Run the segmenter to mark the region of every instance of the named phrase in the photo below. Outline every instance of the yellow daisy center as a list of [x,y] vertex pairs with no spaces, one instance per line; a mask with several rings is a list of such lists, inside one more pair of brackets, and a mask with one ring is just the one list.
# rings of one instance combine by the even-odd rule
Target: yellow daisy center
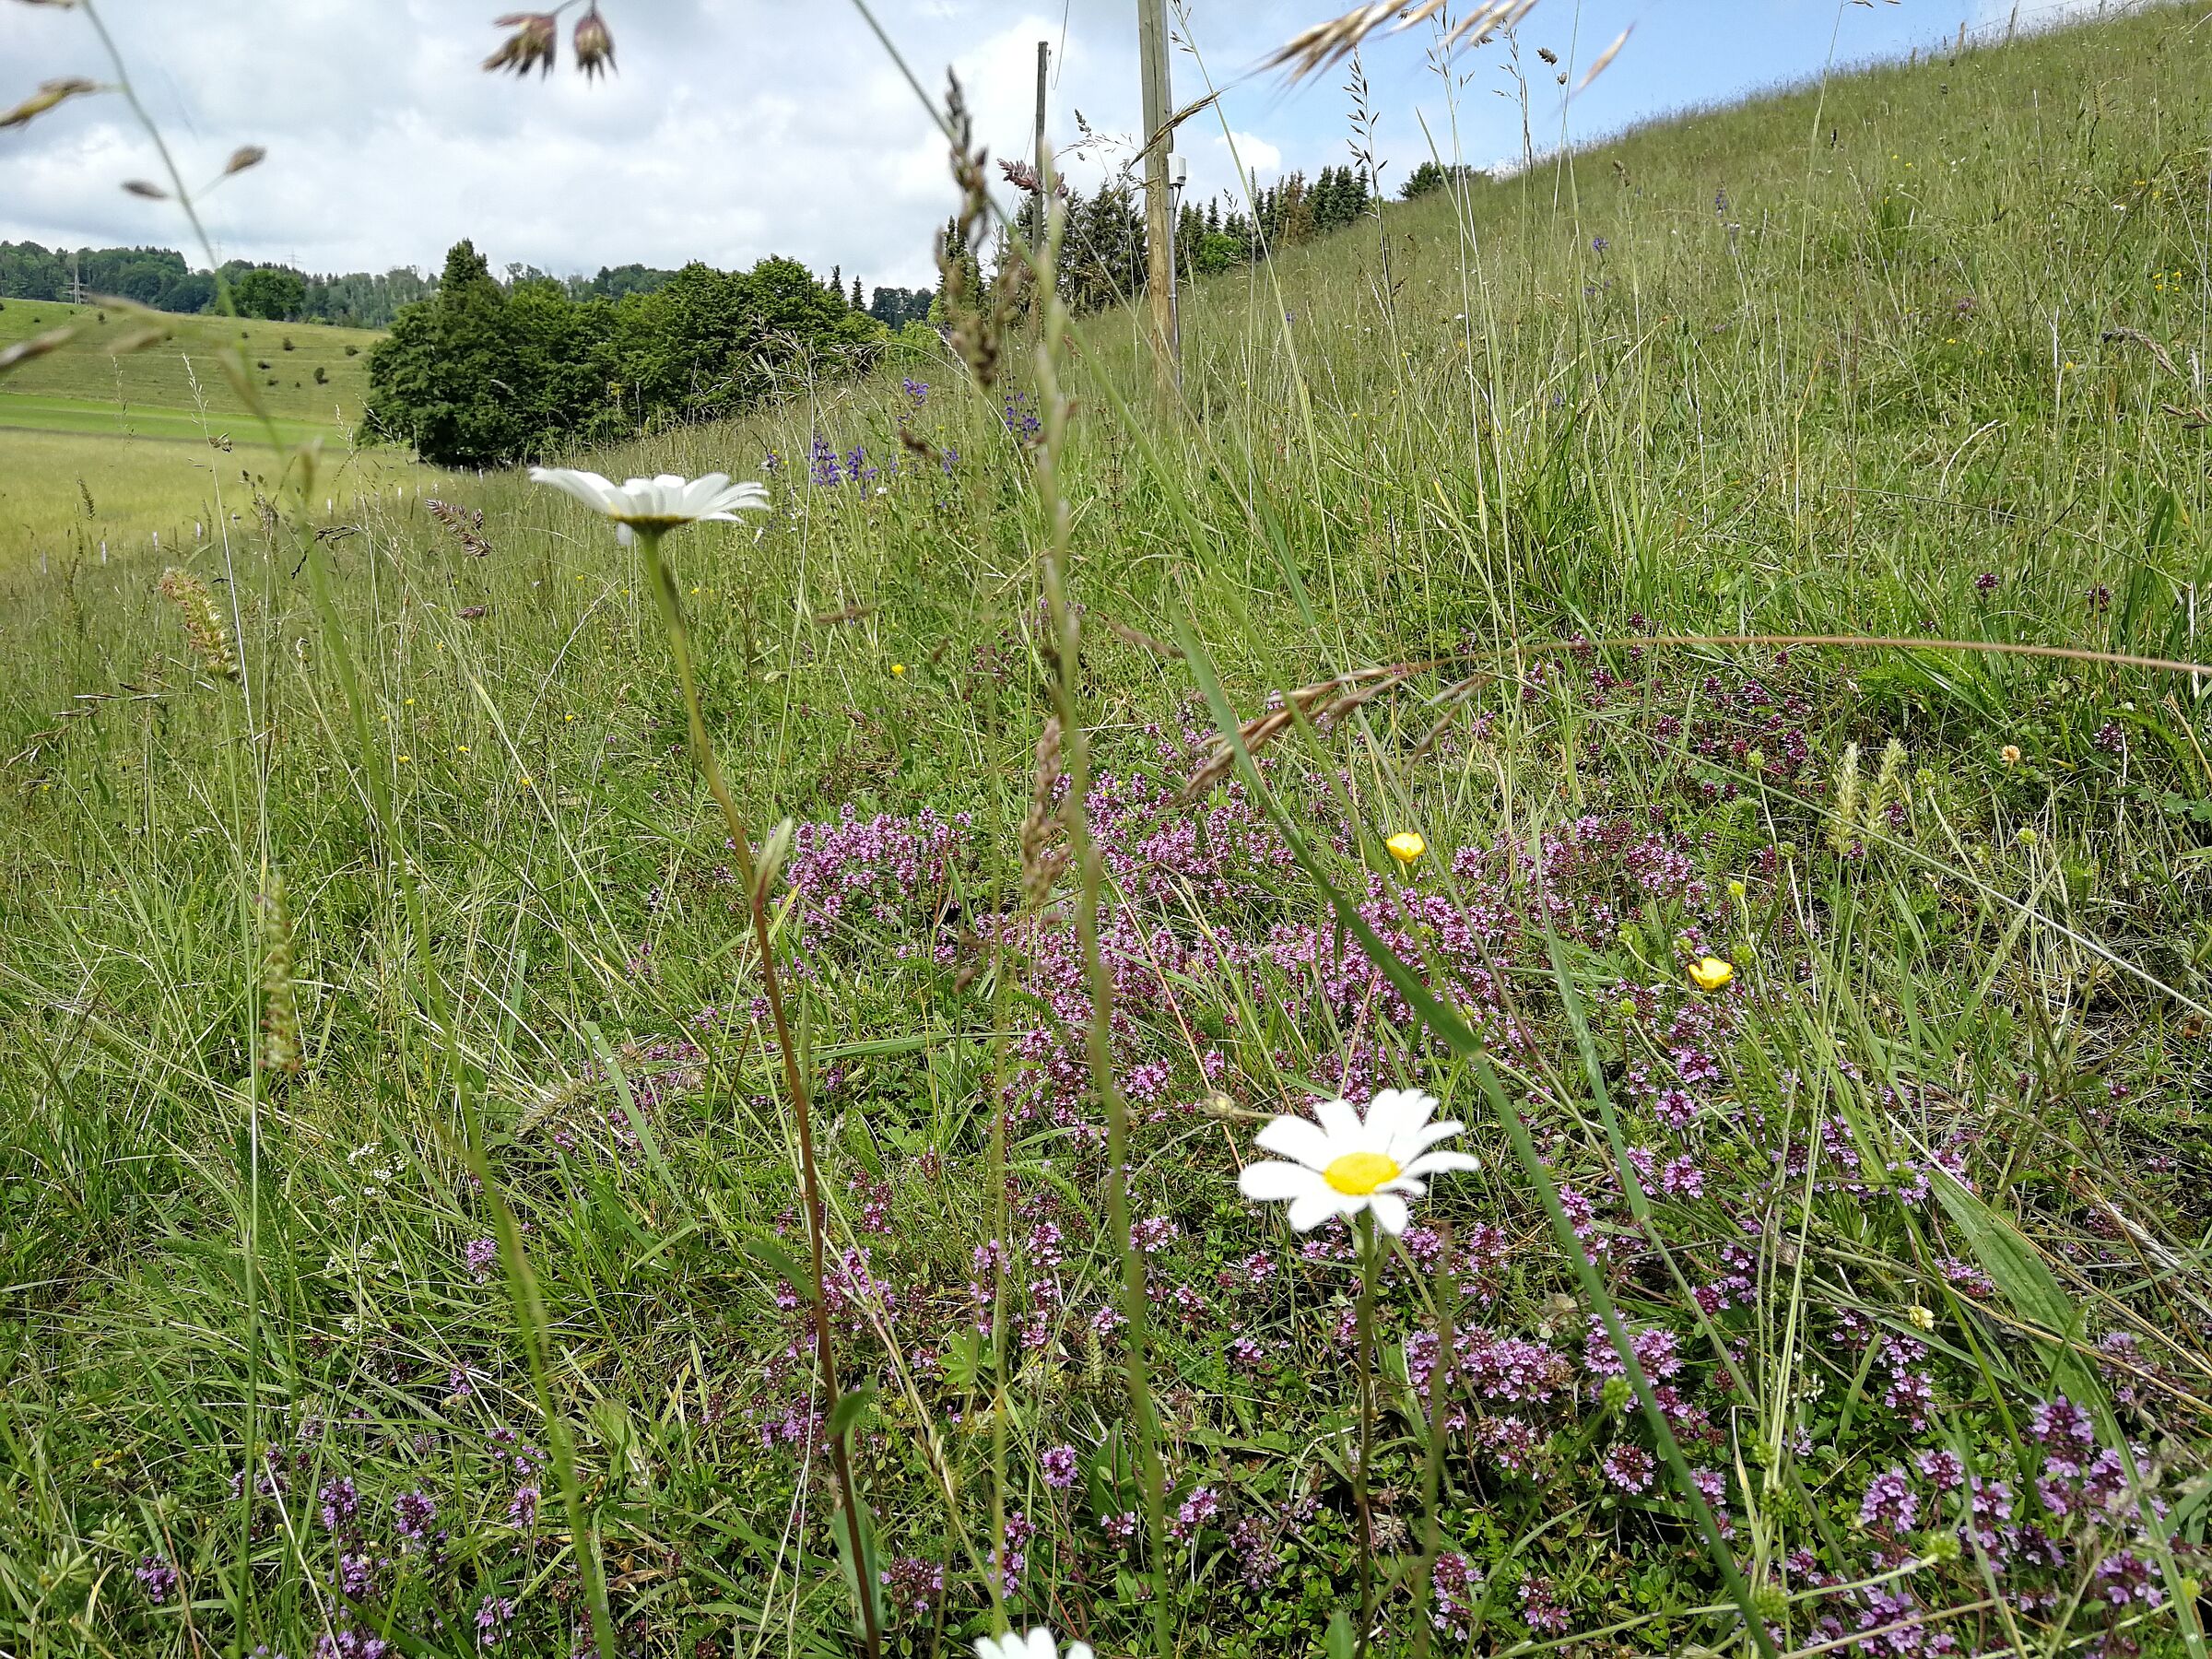
[[1324,1171],[1324,1178],[1333,1189],[1348,1195],[1369,1195],[1399,1175],[1400,1165],[1386,1155],[1371,1151],[1357,1151],[1336,1158]]

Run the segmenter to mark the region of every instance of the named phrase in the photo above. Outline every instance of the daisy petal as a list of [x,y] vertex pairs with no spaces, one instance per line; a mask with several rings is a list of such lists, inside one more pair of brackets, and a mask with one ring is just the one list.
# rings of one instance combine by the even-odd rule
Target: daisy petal
[[1344,1197],[1323,1185],[1319,1191],[1304,1194],[1293,1199],[1288,1207],[1287,1218],[1294,1231],[1302,1232],[1310,1230],[1334,1215],[1343,1213]]
[[1462,1132],[1465,1125],[1453,1119],[1409,1130],[1403,1130],[1394,1137],[1389,1149],[1392,1157],[1402,1164],[1412,1160],[1430,1147]]
[[1404,1197],[1394,1192],[1380,1190],[1369,1195],[1367,1202],[1377,1223],[1385,1232],[1394,1236],[1403,1234],[1408,1224],[1410,1217],[1409,1207]]
[[531,481],[558,488],[596,512],[604,513],[608,511],[615,488],[607,479],[594,472],[570,469],[534,467],[530,471]]
[[1262,1149],[1296,1161],[1316,1171],[1325,1169],[1335,1154],[1327,1132],[1310,1119],[1283,1115],[1271,1120],[1254,1137],[1254,1145]]
[[1313,1109],[1314,1116],[1332,1139],[1346,1142],[1345,1150],[1360,1145],[1363,1125],[1358,1112],[1348,1100],[1337,1099],[1317,1103]]
[[1473,1155],[1457,1151],[1445,1150],[1427,1152],[1405,1164],[1401,1171],[1402,1176],[1426,1176],[1453,1171],[1475,1171],[1481,1168],[1479,1159]]
[[1436,1112],[1439,1102],[1436,1097],[1416,1089],[1391,1089],[1382,1091],[1375,1096],[1369,1112],[1369,1122],[1373,1124],[1379,1112],[1389,1113],[1388,1120],[1403,1129],[1418,1129]]
[[687,516],[696,519],[710,517],[716,510],[716,503],[728,485],[727,475],[715,473],[707,475],[684,486],[680,492],[681,508]]
[[1239,1186],[1244,1196],[1256,1202],[1286,1202],[1327,1190],[1325,1182],[1315,1171],[1292,1163],[1262,1160],[1247,1166],[1240,1174]]

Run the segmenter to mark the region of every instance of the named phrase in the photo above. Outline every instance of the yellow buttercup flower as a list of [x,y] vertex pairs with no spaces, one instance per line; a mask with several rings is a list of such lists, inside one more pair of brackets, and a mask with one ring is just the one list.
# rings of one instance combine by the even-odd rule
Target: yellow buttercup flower
[[1707,955],[1688,965],[1687,974],[1699,988],[1708,993],[1716,992],[1727,985],[1734,977],[1735,970],[1729,962],[1717,957]]
[[1425,854],[1427,848],[1424,838],[1416,831],[1405,830],[1392,835],[1385,841],[1386,850],[1403,865],[1409,865]]
[[890,666],[890,673],[896,677],[903,677],[907,671],[906,665],[901,663],[893,663]]

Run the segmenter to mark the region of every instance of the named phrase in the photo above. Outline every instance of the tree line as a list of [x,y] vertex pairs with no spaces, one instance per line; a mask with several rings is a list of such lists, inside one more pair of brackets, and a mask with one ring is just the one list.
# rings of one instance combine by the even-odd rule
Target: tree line
[[[66,301],[81,294],[88,299],[114,296],[151,309],[179,314],[201,314],[217,309],[217,274],[192,268],[182,253],[165,247],[53,249],[28,241],[0,242],[0,300]],[[252,318],[380,330],[389,328],[403,310],[435,294],[439,277],[406,266],[378,274],[315,275],[293,266],[231,261],[220,267],[238,313]],[[505,269],[505,286],[553,281],[574,300],[614,300],[656,291],[679,273],[634,264],[602,268],[595,276],[554,276],[531,265],[511,265]],[[895,331],[909,322],[926,320],[933,290],[878,286],[865,305],[856,281],[853,304]]]
[[[1178,213],[1176,248],[1179,273],[1184,277],[1215,275],[1351,226],[1379,200],[1365,168],[1326,168],[1313,180],[1296,171],[1249,199],[1215,197],[1203,205],[1185,202]],[[1144,207],[1140,187],[1125,177],[1114,177],[1089,193],[1071,188],[1065,191],[1066,220],[1059,274],[1062,298],[1075,312],[1097,311],[1125,301],[1145,290],[1147,272]],[[1037,235],[1036,205],[1033,197],[1018,215],[1017,229],[1026,239]],[[947,238],[957,239],[957,225],[947,227]],[[956,246],[955,257],[971,257]]]
[[[66,301],[76,298],[117,297],[158,311],[195,315],[216,310],[218,288],[216,272],[193,269],[180,252],[163,248],[49,249],[34,241],[0,242],[0,300]],[[312,275],[292,267],[231,261],[219,270],[240,314],[273,321],[312,323],[372,329],[387,326],[402,308],[423,298],[431,285],[418,271],[399,267],[382,274]]]
[[486,466],[515,463],[681,423],[736,415],[797,372],[850,372],[866,365],[888,335],[883,324],[855,305],[839,273],[827,284],[794,259],[768,257],[742,273],[691,264],[650,286],[607,285],[624,291],[573,293],[568,285],[535,274],[502,284],[471,242],[453,248],[432,296],[402,311],[370,355],[371,429],[441,465]]

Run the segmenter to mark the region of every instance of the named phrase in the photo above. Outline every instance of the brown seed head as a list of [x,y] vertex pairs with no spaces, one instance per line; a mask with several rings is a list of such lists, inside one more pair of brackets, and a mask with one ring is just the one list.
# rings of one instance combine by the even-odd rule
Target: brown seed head
[[23,363],[46,355],[67,344],[78,331],[72,325],[45,332],[0,349],[0,374],[4,374]]
[[234,175],[258,165],[266,158],[267,152],[265,147],[254,145],[248,145],[236,149],[227,161],[224,171],[225,176]]
[[1021,860],[1021,889],[1026,904],[1040,908],[1050,896],[1052,886],[1066,866],[1068,854],[1065,845],[1055,845],[1055,831],[1059,822],[1060,787],[1064,775],[1061,763],[1061,725],[1056,714],[1046,719],[1036,749],[1032,801],[1018,833]]
[[206,583],[194,574],[176,567],[166,568],[158,585],[159,593],[176,607],[182,618],[189,646],[209,673],[234,681],[240,677],[240,665],[224,616]]
[[573,33],[572,43],[578,67],[588,79],[595,79],[600,73],[617,70],[615,46],[611,34],[594,3],[579,21]]
[[98,83],[79,76],[45,81],[32,96],[0,116],[0,129],[20,126],[53,109],[69,98],[97,92],[101,89]]
[[558,56],[558,27],[554,15],[543,13],[514,13],[499,17],[493,26],[513,31],[481,66],[487,72],[512,70],[519,78],[534,69],[549,76]]

